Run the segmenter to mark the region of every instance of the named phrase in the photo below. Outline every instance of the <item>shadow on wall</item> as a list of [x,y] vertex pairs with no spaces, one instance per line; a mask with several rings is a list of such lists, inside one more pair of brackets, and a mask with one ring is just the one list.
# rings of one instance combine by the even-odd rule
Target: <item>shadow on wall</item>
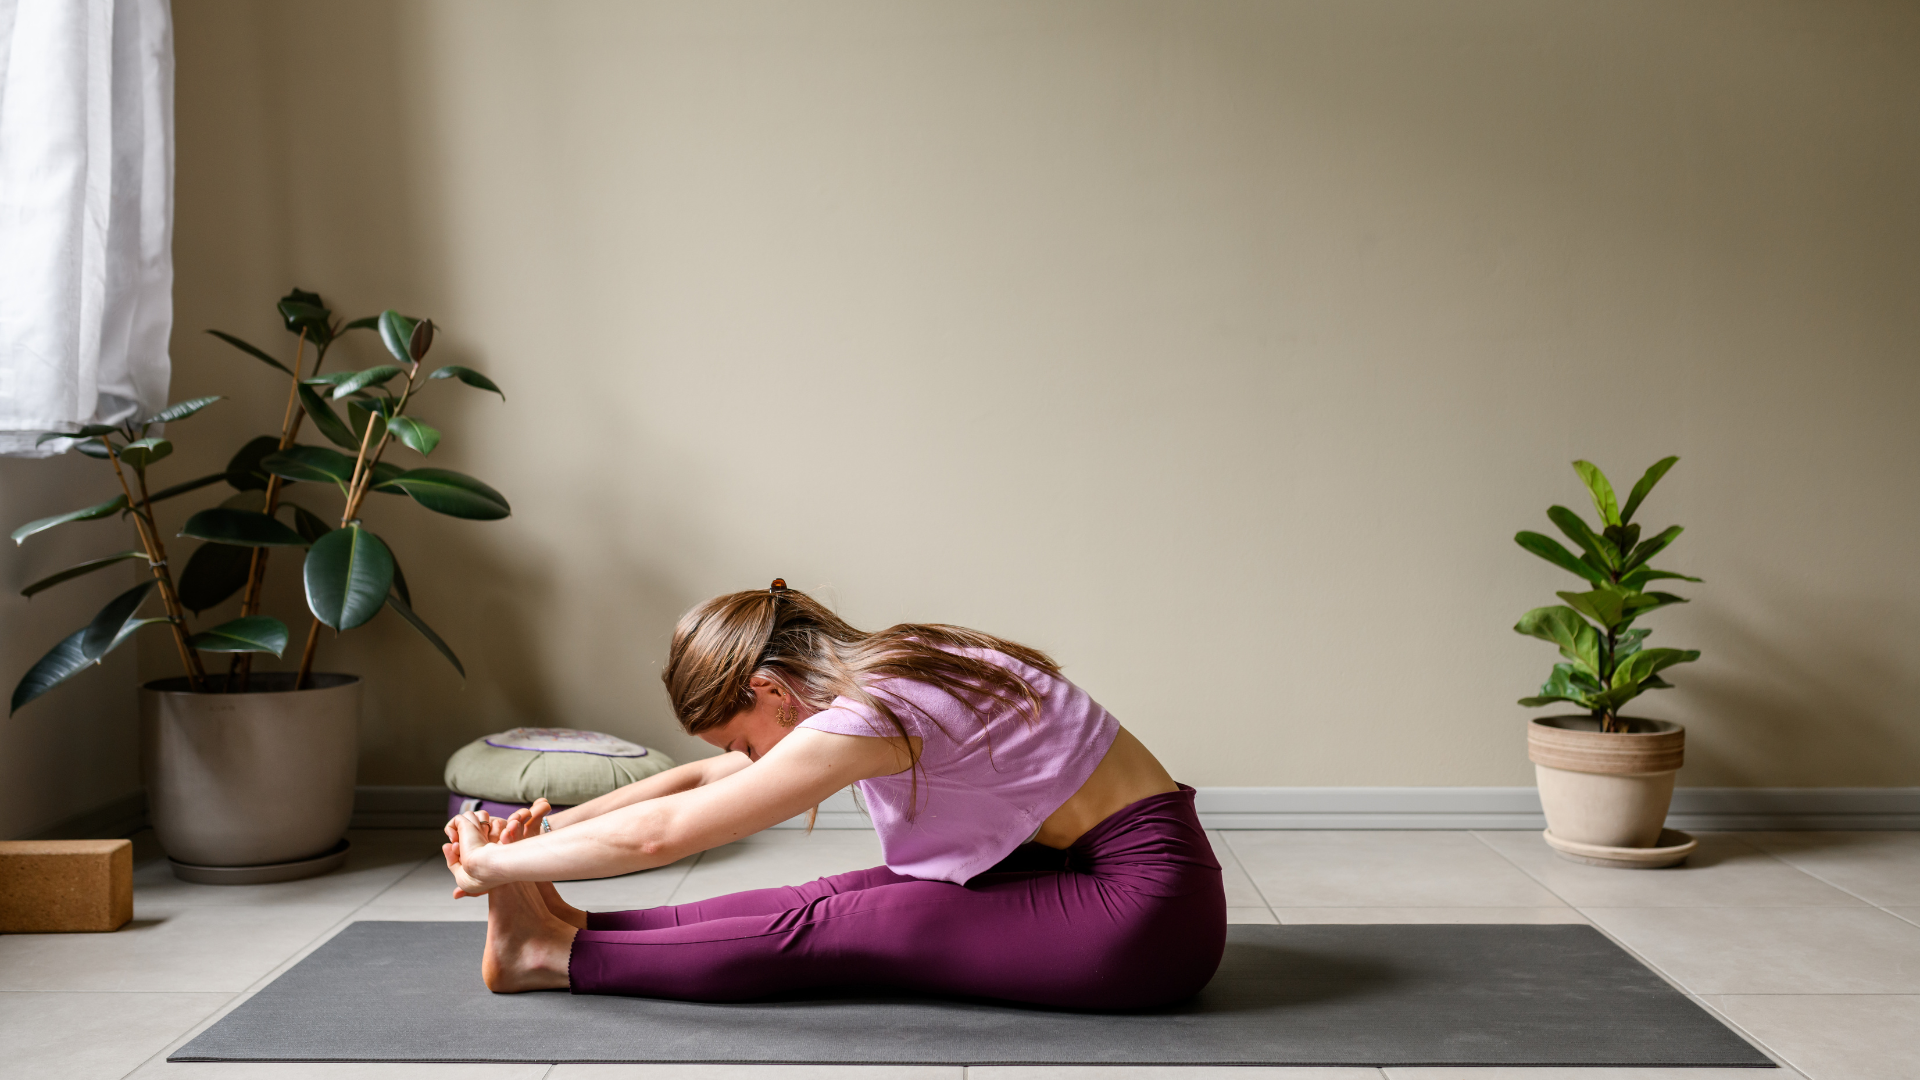
[[1704,605],[1693,616],[1698,638],[1715,642],[1713,662],[1685,672],[1689,734],[1684,786],[1819,786],[1823,775],[1854,772],[1860,786],[1905,786],[1917,780],[1901,769],[1920,749],[1920,726],[1897,720],[1912,713],[1910,703],[1920,692],[1910,657],[1901,647],[1920,639],[1920,618],[1900,604],[1793,591],[1790,585],[1776,581],[1770,584],[1766,609],[1746,605],[1737,614],[1724,606]]

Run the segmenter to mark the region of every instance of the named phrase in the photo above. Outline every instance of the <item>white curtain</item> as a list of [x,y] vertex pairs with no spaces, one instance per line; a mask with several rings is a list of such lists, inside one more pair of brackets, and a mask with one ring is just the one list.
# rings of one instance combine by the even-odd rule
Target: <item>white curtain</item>
[[0,0],[0,455],[44,456],[68,445],[33,446],[38,433],[150,414],[164,405],[171,370],[167,351],[172,319],[173,48],[168,0]]

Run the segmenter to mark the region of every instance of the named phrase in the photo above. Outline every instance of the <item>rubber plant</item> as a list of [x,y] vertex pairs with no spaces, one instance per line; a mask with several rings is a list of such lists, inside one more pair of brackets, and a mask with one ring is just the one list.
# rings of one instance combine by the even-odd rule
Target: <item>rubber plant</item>
[[1610,481],[1598,467],[1582,459],[1572,463],[1589,491],[1602,527],[1596,531],[1575,511],[1555,505],[1546,512],[1550,521],[1581,550],[1579,556],[1549,536],[1527,530],[1514,537],[1522,548],[1586,580],[1587,591],[1557,591],[1564,604],[1532,609],[1513,627],[1517,632],[1557,644],[1562,657],[1537,695],[1521,699],[1519,704],[1532,708],[1565,701],[1589,711],[1604,733],[1627,730],[1619,715],[1623,706],[1647,690],[1671,688],[1660,673],[1674,665],[1698,660],[1699,650],[1645,647],[1651,629],[1633,625],[1638,619],[1662,607],[1688,601],[1668,592],[1646,590],[1649,584],[1666,579],[1699,582],[1700,578],[1653,568],[1649,561],[1670,546],[1684,530],[1675,524],[1643,540],[1641,526],[1631,520],[1654,487],[1679,459],[1669,456],[1649,467],[1621,506]]
[[[24,597],[125,561],[145,560],[152,577],[111,600],[88,625],[68,635],[29,670],[13,691],[10,710],[17,710],[101,659],[145,626],[167,626],[192,691],[246,690],[253,653],[283,654],[291,637],[287,623],[259,612],[269,556],[275,547],[303,551],[301,570],[311,617],[295,687],[308,685],[322,626],[341,631],[361,626],[387,606],[424,636],[464,677],[464,667],[449,645],[414,611],[406,580],[388,546],[361,518],[368,494],[405,495],[430,510],[465,519],[494,520],[510,515],[508,500],[484,482],[451,470],[426,467],[402,468],[383,459],[395,442],[424,459],[439,446],[441,434],[409,411],[426,385],[447,379],[505,396],[487,376],[455,364],[424,373],[422,365],[436,335],[433,322],[392,312],[348,322],[337,321],[317,294],[295,289],[277,305],[284,326],[298,338],[291,367],[238,337],[217,330],[208,332],[288,377],[288,395],[278,435],[260,435],[239,448],[223,471],[150,491],[149,469],[172,454],[173,442],[152,432],[157,426],[184,420],[223,399],[215,395],[180,402],[142,419],[43,434],[40,443],[66,439],[77,452],[106,461],[121,493],[99,504],[26,523],[11,534],[17,544],[59,526],[120,515],[132,521],[140,546],[58,571],[23,588]],[[175,579],[152,506],[223,482],[235,492],[220,504],[191,514],[178,535],[201,541]],[[359,370],[321,372],[328,352],[343,334],[376,329],[394,362]],[[314,507],[285,495],[295,484],[333,485],[344,500],[334,526]],[[195,633],[188,620],[238,593],[242,596],[239,616]],[[228,672],[217,688],[207,673],[202,653],[231,654]],[[336,449],[296,442],[306,419]],[[157,594],[162,613],[143,617],[140,610]],[[344,404],[345,420],[331,403]]]

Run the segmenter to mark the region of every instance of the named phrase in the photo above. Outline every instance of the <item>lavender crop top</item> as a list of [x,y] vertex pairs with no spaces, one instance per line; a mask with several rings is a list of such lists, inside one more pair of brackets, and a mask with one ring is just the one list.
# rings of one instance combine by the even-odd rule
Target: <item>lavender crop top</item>
[[[966,881],[1000,861],[1034,835],[1044,821],[1078,791],[1106,754],[1118,732],[1118,722],[1078,686],[993,650],[956,650],[1004,667],[1026,680],[1042,700],[1039,718],[1031,721],[1020,710],[990,706],[984,727],[960,700],[929,684],[897,678],[870,684],[869,693],[885,698],[910,733],[923,740],[916,796],[911,770],[861,781],[857,784],[878,832],[886,865],[897,873],[926,880]],[[827,709],[809,717],[799,726],[834,733],[867,736],[897,735],[888,722],[866,706],[841,696]],[[910,816],[909,799],[918,803]]]

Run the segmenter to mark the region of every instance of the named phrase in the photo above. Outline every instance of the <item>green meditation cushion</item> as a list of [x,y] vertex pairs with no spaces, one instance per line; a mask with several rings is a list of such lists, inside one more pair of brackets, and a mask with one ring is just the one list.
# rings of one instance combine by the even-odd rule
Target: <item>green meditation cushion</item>
[[457,751],[447,762],[444,778],[447,787],[459,795],[502,803],[524,804],[543,797],[556,805],[576,805],[675,766],[665,754],[603,733],[561,728],[517,728],[478,739]]

